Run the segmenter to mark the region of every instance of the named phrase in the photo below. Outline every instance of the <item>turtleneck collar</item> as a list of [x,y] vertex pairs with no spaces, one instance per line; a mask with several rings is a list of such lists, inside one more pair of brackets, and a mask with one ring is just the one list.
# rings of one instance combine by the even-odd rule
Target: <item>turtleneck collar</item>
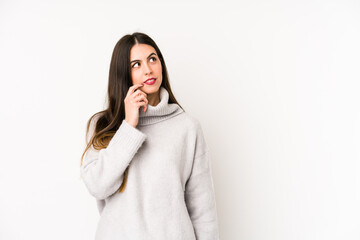
[[138,125],[147,125],[159,122],[175,116],[185,111],[182,110],[179,105],[175,103],[168,103],[169,98],[169,94],[168,92],[164,87],[160,86],[160,102],[155,106],[149,105],[148,103],[146,112],[143,112],[143,108],[142,106],[139,112],[139,118]]

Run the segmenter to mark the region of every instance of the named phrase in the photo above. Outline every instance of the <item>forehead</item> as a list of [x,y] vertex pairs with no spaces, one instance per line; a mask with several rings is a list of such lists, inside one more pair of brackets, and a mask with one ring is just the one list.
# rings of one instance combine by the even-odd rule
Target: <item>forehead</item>
[[142,59],[146,59],[149,55],[149,54],[153,52],[156,53],[155,49],[151,46],[146,44],[136,44],[131,48],[130,53],[130,61],[137,59],[139,60]]

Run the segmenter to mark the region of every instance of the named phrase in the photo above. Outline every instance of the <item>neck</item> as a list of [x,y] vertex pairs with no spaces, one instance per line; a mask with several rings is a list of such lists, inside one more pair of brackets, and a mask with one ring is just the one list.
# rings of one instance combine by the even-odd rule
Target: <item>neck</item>
[[[142,109],[139,111],[139,121],[138,126],[141,126],[153,124],[173,117],[177,115],[182,113],[183,111],[178,104],[174,103],[168,103],[169,99],[169,95],[167,91],[164,87],[160,87],[158,95],[154,94],[152,94],[148,95],[148,101],[149,101],[146,112],[143,112]],[[158,102],[155,102],[156,97],[152,97],[155,96],[159,97]],[[150,102],[150,100],[152,101],[154,102]]]
[[148,104],[152,106],[156,106],[160,101],[160,94],[159,92],[161,91],[158,91],[152,94],[147,95],[148,103]]

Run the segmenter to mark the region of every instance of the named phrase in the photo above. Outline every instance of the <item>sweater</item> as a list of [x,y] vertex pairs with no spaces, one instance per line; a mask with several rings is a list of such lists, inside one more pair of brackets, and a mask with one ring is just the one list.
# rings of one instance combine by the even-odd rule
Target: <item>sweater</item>
[[[174,103],[168,103],[169,93],[164,87],[160,87],[160,101],[157,106],[147,105],[148,109],[144,113],[140,107],[138,126],[134,127],[123,120],[106,148],[97,151],[91,146],[84,156],[80,172],[81,177],[89,193],[95,198],[100,216],[95,235],[95,240],[215,240],[219,239],[218,221],[209,149],[205,141],[202,129],[198,120],[181,109],[179,105]],[[128,175],[125,191],[119,193],[118,190],[123,181],[125,169],[129,166]],[[90,137],[95,125],[95,120],[90,123]]]

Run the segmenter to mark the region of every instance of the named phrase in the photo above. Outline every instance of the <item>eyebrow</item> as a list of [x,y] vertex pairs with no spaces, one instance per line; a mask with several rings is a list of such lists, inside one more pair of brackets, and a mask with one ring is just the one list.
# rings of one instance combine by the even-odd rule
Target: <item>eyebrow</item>
[[[147,59],[151,57],[152,55],[156,55],[154,52],[150,54],[147,58]],[[133,60],[129,63],[132,64],[130,63],[137,61],[141,61],[139,60]]]

